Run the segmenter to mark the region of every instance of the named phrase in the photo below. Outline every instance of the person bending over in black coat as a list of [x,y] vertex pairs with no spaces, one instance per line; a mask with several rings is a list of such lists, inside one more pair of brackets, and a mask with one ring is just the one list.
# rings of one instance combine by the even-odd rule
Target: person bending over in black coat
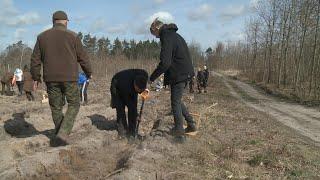
[[[124,70],[117,73],[113,76],[110,89],[111,93],[111,107],[116,109],[117,117],[117,128],[119,136],[123,137],[126,135],[131,136],[135,135],[137,119],[138,115],[137,108],[138,97],[138,93],[142,93],[146,89],[148,78],[148,74],[145,70],[139,69],[127,69],[129,70]],[[127,121],[125,111],[125,107],[129,108],[128,109],[128,124]]]

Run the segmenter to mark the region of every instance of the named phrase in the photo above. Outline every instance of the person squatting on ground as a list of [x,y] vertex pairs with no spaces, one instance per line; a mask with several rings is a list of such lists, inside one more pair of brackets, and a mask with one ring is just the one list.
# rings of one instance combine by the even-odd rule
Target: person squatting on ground
[[201,93],[203,89],[204,85],[203,82],[204,84],[205,79],[204,70],[203,72],[199,66],[197,73],[197,84],[198,92]]
[[23,90],[24,90],[28,100],[30,101],[34,101],[35,99],[32,93],[33,89],[33,81],[32,76],[29,69],[27,65],[24,66],[23,75],[23,83],[24,81]]
[[[119,72],[114,75],[112,79],[110,88],[111,94],[111,107],[116,108],[117,118],[117,127],[119,136],[123,137],[127,135],[130,137],[134,137],[135,136],[137,121],[139,121],[138,116],[137,106],[138,100],[138,94],[142,93],[146,89],[148,78],[148,74],[145,70],[139,69],[130,69],[124,70]],[[125,111],[126,106],[128,110],[128,124],[127,121]]]
[[12,79],[13,81],[14,74],[9,71],[8,71],[2,76],[1,81],[2,88],[1,95],[13,95],[11,94],[12,90],[11,92],[12,84]]
[[16,68],[14,72],[14,77],[12,83],[12,84],[16,84],[18,88],[19,94],[18,92],[18,96],[21,96],[23,92],[23,83],[24,85],[23,78],[23,72],[20,68]]
[[203,85],[204,92],[206,93],[208,91],[206,89],[208,85],[209,71],[208,72],[207,66],[204,66],[203,72],[204,76]]
[[[160,39],[161,45],[160,62],[150,77],[150,82],[153,83],[160,75],[164,73],[164,85],[170,85],[171,91],[171,105],[174,118],[174,126],[171,132],[175,136],[175,140],[180,143],[183,143],[185,140],[185,132],[191,132],[196,131],[196,127],[193,118],[189,113],[186,107],[182,101],[183,92],[187,85],[188,80],[190,80],[194,75],[194,70],[187,45],[184,39],[177,33],[178,27],[174,24],[165,24],[157,18],[156,18],[150,26],[150,30],[151,34]],[[183,127],[183,119],[187,120],[187,127],[185,130]]]
[[80,101],[82,105],[86,105],[88,104],[88,100],[87,89],[89,84],[89,80],[85,73],[81,72],[80,71],[78,79],[78,83],[80,90]]
[[[31,73],[36,87],[41,80],[41,64],[43,67],[43,79],[46,84],[48,97],[56,132],[57,139],[67,143],[68,137],[73,127],[75,119],[79,111],[80,106],[79,91],[77,82],[79,70],[78,69],[78,63],[88,78],[91,78],[92,71],[88,55],[84,49],[81,41],[76,33],[67,29],[68,22],[68,18],[66,13],[62,11],[58,11],[53,14],[52,20],[53,22],[53,27],[38,35],[31,59]],[[63,103],[63,96],[65,96],[68,104],[67,112],[66,110],[65,116],[62,111]]]

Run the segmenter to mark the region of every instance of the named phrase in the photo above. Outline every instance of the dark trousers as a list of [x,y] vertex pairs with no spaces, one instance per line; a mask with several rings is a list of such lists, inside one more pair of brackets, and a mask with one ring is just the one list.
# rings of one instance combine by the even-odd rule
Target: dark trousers
[[89,84],[89,82],[86,82],[80,85],[80,99],[81,103],[87,103],[88,101],[87,89]]
[[194,93],[194,89],[193,86],[194,88],[194,84],[193,80],[190,80],[189,85],[189,91],[190,93]]
[[[75,119],[79,111],[80,106],[79,97],[79,91],[77,82],[48,82],[46,83],[47,87],[47,91],[49,100],[50,109],[51,107],[52,117],[55,125],[56,133],[57,134],[70,134],[74,124]],[[63,112],[63,108],[65,99],[66,98],[68,104],[68,108],[64,116]]]
[[171,88],[171,105],[174,118],[174,122],[175,124],[174,128],[178,134],[179,133],[184,134],[183,121],[184,118],[186,120],[188,125],[194,125],[195,122],[194,122],[193,118],[189,113],[187,109],[187,108],[182,101],[182,98],[184,90],[186,86],[186,82],[181,82],[170,86],[172,87]]
[[203,83],[203,87],[206,92],[206,88],[208,85],[208,79],[204,79]]
[[116,107],[117,117],[117,124],[123,127],[125,131],[126,131],[128,135],[130,135],[134,136],[135,134],[137,122],[136,119],[137,118],[136,108],[130,108],[130,106],[127,106],[128,110],[128,123],[126,117],[125,108],[126,106],[122,104],[121,106],[120,102]]
[[10,85],[11,87],[10,83],[7,83],[1,82],[2,88],[1,94],[4,95],[9,95],[11,90],[10,89]]
[[32,93],[33,92],[27,91],[25,91],[27,98],[29,101],[34,101],[34,97]]
[[203,88],[203,84],[202,80],[198,80],[197,82],[197,86],[199,93],[201,93]]
[[4,95],[6,90],[6,84],[3,82],[1,82],[2,88],[1,94]]
[[19,95],[22,95],[23,91],[23,81],[16,81],[17,87],[18,87]]

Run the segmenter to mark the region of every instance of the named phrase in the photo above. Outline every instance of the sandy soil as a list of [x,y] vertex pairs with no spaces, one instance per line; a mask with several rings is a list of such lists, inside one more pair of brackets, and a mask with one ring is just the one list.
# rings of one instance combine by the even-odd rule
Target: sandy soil
[[[140,132],[146,139],[142,141],[129,142],[125,139],[119,139],[115,128],[115,111],[109,107],[111,95],[107,93],[108,85],[101,80],[89,87],[89,105],[81,108],[71,135],[71,144],[63,147],[51,147],[50,142],[53,132],[53,124],[48,104],[40,104],[40,94],[37,94],[37,102],[28,105],[24,97],[10,97],[0,96],[0,145],[1,149],[0,158],[0,179],[116,179],[144,179],[148,180],[157,179],[281,179],[320,179],[320,155],[317,147],[314,142],[278,122],[277,118],[247,106],[246,101],[234,97],[235,91],[230,91],[228,83],[222,77],[216,76],[210,79],[208,94],[192,94],[186,93],[185,102],[196,119],[200,124],[197,136],[188,137],[186,144],[176,144],[168,133],[173,123],[173,119],[170,113],[169,91],[152,92],[152,98],[146,102]],[[308,118],[317,119],[316,113],[309,115],[309,110],[303,114],[301,110],[299,113],[290,115]],[[288,111],[293,108],[286,107]]]

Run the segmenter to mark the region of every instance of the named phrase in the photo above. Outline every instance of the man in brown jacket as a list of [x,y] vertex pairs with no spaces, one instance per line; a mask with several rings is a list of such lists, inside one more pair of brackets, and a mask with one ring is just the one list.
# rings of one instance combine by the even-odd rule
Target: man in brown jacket
[[[50,29],[38,35],[31,59],[31,73],[36,87],[39,82],[41,82],[41,64],[43,67],[43,79],[46,84],[49,102],[56,131],[57,139],[67,143],[68,136],[71,132],[77,114],[78,114],[80,106],[79,97],[79,92],[77,83],[78,73],[78,63],[88,78],[91,78],[92,71],[88,56],[83,47],[81,41],[75,32],[73,32],[67,29],[68,19],[67,14],[62,11],[58,11],[53,14],[53,27]],[[63,105],[63,95],[65,95],[68,104],[68,108],[64,116],[62,111]]]
[[33,89],[33,80],[29,69],[27,65],[24,66],[23,75],[23,83],[24,81],[23,89],[25,92],[28,100],[30,101],[34,101],[34,97],[32,93]]
[[4,95],[11,95],[10,91],[11,92],[12,92],[10,88],[12,87],[12,81],[14,74],[8,71],[2,76],[1,81],[2,89],[1,94]]

